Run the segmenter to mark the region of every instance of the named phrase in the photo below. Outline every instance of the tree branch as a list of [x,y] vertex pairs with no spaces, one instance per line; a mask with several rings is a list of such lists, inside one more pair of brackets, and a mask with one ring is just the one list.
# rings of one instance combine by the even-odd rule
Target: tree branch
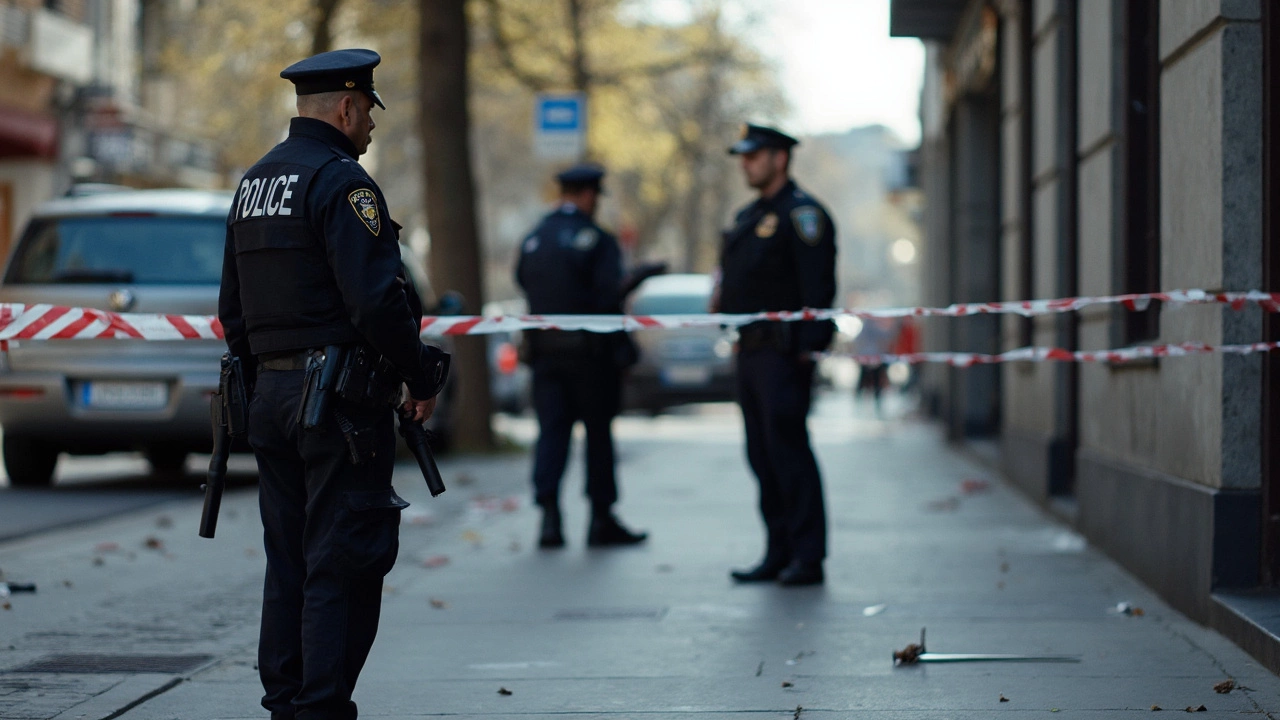
[[486,11],[486,19],[494,47],[501,67],[505,70],[522,85],[534,92],[542,92],[553,84],[551,79],[527,71],[519,65],[514,56],[511,39],[504,30],[501,19],[502,11],[498,0],[482,0]]

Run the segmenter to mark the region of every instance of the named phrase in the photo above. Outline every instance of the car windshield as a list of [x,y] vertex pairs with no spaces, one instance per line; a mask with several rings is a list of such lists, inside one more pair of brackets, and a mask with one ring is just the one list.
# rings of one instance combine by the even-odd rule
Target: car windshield
[[656,294],[637,297],[632,305],[631,312],[636,315],[693,314],[706,313],[710,297],[700,294],[682,295],[670,294]]
[[36,220],[30,227],[10,266],[7,282],[17,284],[115,283],[163,285],[215,285],[220,282],[225,236],[225,221],[220,217],[131,216],[95,216]]

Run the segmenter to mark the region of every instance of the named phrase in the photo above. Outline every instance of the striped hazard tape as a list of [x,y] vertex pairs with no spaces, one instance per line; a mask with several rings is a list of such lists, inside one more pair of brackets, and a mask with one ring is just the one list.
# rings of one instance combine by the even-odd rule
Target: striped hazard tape
[[[741,314],[611,315],[432,316],[422,320],[422,335],[427,338],[504,333],[526,330],[579,330],[600,333],[664,328],[740,327],[755,322],[790,322],[857,318],[960,317],[991,314],[1011,314],[1029,317],[1078,311],[1092,307],[1115,305],[1132,310],[1145,310],[1154,300],[1171,305],[1226,305],[1236,310],[1255,305],[1268,312],[1280,312],[1280,293],[1254,292],[1212,292],[1196,290],[1023,301],[954,304],[946,307],[906,307],[875,309],[815,309]],[[42,304],[0,303],[0,349],[7,349],[11,342],[92,339],[129,339],[155,341],[223,339],[222,324],[213,316],[113,312]],[[945,363],[958,366],[1020,361],[1120,362],[1151,357],[1173,357],[1216,352],[1242,354],[1275,350],[1275,343],[1211,346],[1199,342],[1167,345],[1134,347],[1104,351],[1072,351],[1053,348],[1025,348],[994,355],[942,352],[856,358],[865,362]]]

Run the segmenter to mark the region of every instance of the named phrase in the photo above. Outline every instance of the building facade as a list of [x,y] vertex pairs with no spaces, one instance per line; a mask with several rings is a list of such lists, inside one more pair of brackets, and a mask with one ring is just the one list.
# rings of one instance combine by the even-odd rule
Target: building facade
[[[1280,284],[1280,251],[1274,214],[1280,178],[1276,59],[1280,46],[1280,8],[1262,0],[893,0],[892,33],[927,40],[928,60],[922,103],[922,178],[927,202],[923,269],[928,303],[1045,298],[1195,288],[1210,290],[1276,289]],[[928,401],[955,440],[986,439],[1012,483],[1067,521],[1189,616],[1226,632],[1275,669],[1280,668],[1275,632],[1264,616],[1280,616],[1280,599],[1271,599],[1280,575],[1280,443],[1271,442],[1280,426],[1280,360],[1267,356],[1214,355],[1116,364],[1023,363],[972,369],[931,368],[924,380]],[[1172,342],[1241,343],[1278,339],[1275,319],[1252,307],[1239,311],[1219,306],[1153,307],[1133,311],[1113,308],[1027,319],[1012,316],[934,321],[924,329],[928,348],[989,352],[1033,345],[1090,350]]]

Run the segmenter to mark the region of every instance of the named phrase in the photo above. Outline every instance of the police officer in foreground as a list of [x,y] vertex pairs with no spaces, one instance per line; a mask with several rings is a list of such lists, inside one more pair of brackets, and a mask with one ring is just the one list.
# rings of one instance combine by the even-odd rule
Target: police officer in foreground
[[[586,433],[586,494],[592,506],[587,538],[588,547],[632,545],[645,541],[647,534],[630,531],[616,519],[611,508],[618,498],[611,421],[620,409],[622,372],[638,359],[636,348],[625,333],[600,334],[583,331],[526,331],[523,357],[533,370],[533,400],[539,423],[533,474],[535,501],[543,512],[538,544],[545,549],[564,547],[558,489],[567,463],[573,425],[582,420]],[[664,265],[649,265],[625,279],[618,240],[595,223],[594,218],[602,188],[604,169],[597,165],[583,163],[559,174],[560,204],[522,241],[515,278],[525,292],[531,314],[620,314],[625,295],[646,276],[663,271]]]
[[[400,512],[407,505],[391,487],[395,448],[393,409],[408,386],[401,410],[418,423],[430,416],[447,368],[447,355],[419,341],[420,303],[402,268],[396,226],[390,219],[382,192],[356,161],[370,144],[373,106],[385,107],[374,88],[373,70],[381,58],[371,50],[330,51],[298,62],[280,73],[296,85],[298,116],[290,122],[288,137],[248,170],[238,187],[229,217],[219,310],[230,352],[241,360],[252,388],[247,436],[256,456],[267,562],[258,662],[265,694],[261,702],[275,720],[346,720],[358,716],[351,694],[378,627],[383,577],[396,561]],[[303,429],[305,411],[316,399],[316,378],[340,358],[343,366],[326,411],[312,430]]]
[[[826,552],[826,522],[820,474],[809,440],[806,424],[815,365],[810,354],[827,348],[835,329],[830,322],[760,322],[741,327],[737,358],[738,392],[745,423],[747,456],[760,488],[759,504],[767,535],[765,556],[755,568],[730,572],[737,582],[776,581],[785,586],[814,585],[824,582],[823,563]],[[796,185],[789,175],[790,156],[797,140],[773,128],[745,124],[740,138],[728,151],[739,156],[746,182],[759,196],[736,215],[733,226],[725,232],[712,311],[742,313],[830,307],[835,294],[835,228],[825,208]]]

